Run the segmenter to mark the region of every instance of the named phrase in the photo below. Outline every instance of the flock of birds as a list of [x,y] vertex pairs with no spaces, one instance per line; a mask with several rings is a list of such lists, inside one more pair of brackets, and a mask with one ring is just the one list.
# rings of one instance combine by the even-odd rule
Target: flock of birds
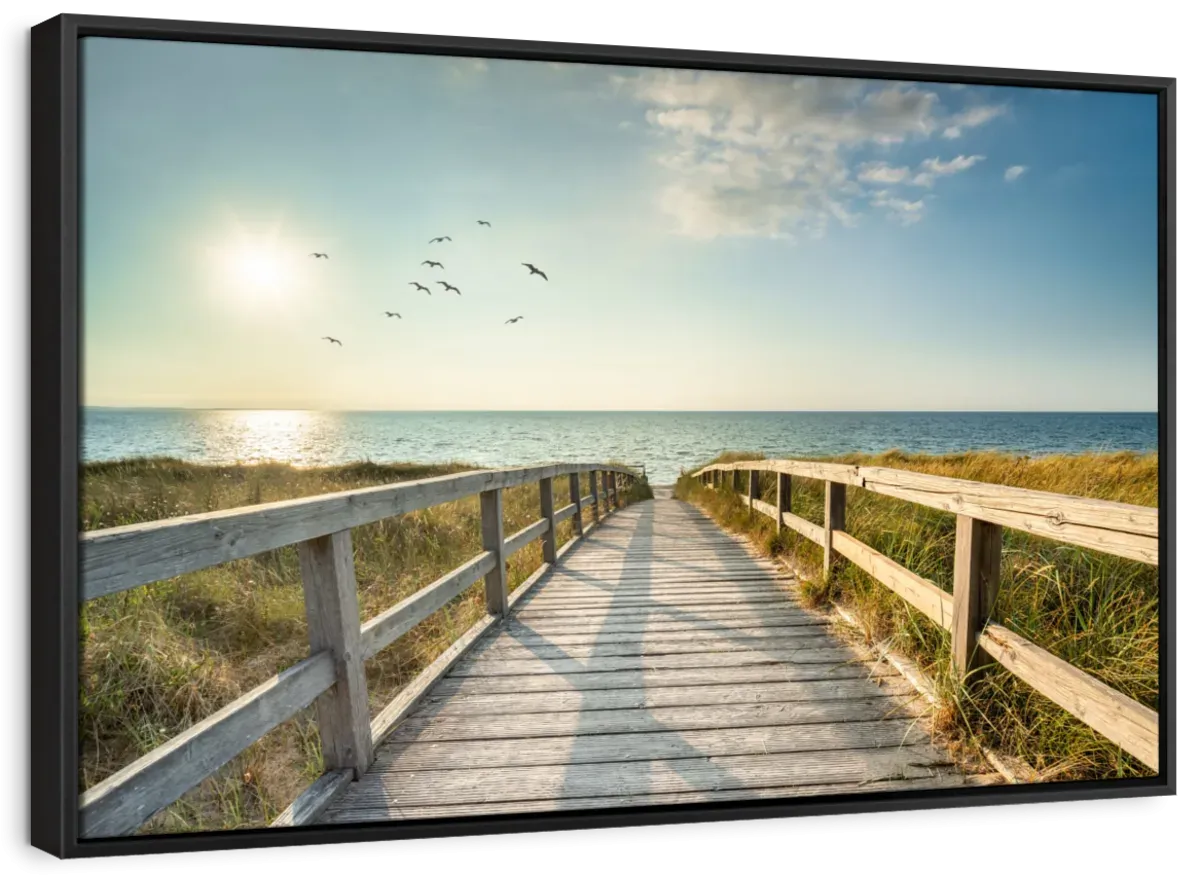
[[[540,269],[531,263],[523,262],[521,265],[529,270],[530,276],[540,276],[543,280],[548,281],[548,276]],[[445,292],[453,292],[457,295],[462,296],[461,290],[457,287],[442,280],[433,281],[440,285]],[[445,271],[444,263],[435,260],[427,259],[420,263],[421,267],[437,268]],[[430,239],[429,244],[437,244],[454,241],[450,235],[441,235]],[[432,295],[430,288],[416,281],[410,281],[408,285],[415,287],[417,291],[424,291],[428,295]],[[340,347],[343,346],[343,341],[331,336],[322,336],[321,340],[327,341]],[[309,255],[316,259],[330,259],[328,253],[322,252],[314,252]],[[514,324],[525,318],[521,314],[504,321],[505,325]],[[396,312],[384,311],[385,318],[391,318],[402,319],[402,315]],[[491,222],[484,220],[476,220],[476,224],[482,227],[491,227]]]

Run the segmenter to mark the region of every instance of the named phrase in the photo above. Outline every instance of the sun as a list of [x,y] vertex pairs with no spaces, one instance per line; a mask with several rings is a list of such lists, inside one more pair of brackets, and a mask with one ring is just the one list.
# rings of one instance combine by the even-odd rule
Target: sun
[[277,223],[255,229],[238,222],[231,235],[221,244],[210,248],[209,253],[215,270],[214,279],[218,288],[244,305],[263,304],[274,304],[295,293],[300,279],[297,266],[302,263],[304,255],[300,247],[288,241]]

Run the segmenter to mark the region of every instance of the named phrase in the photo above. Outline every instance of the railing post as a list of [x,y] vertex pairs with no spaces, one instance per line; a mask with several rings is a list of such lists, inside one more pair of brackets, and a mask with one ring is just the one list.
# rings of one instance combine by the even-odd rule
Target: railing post
[[612,489],[612,505],[614,510],[620,509],[620,501],[618,481],[620,475],[613,470],[610,474],[610,481]]
[[574,511],[572,517],[575,534],[577,536],[582,536],[583,532],[583,519],[581,501],[581,489],[579,472],[569,474],[569,482],[570,500],[574,507]]
[[760,475],[759,471],[751,469],[748,473],[747,496],[748,506],[752,512],[755,508],[754,502],[761,496]]
[[603,510],[604,517],[610,513],[610,504],[608,478],[608,473],[605,469],[600,471],[600,479],[602,488]]
[[338,532],[299,543],[298,548],[311,654],[329,650],[335,661],[335,684],[317,699],[317,717],[325,769],[353,769],[356,777],[362,777],[372,761],[370,717],[360,631],[359,609],[350,530]]
[[791,476],[783,473],[777,473],[776,508],[776,516],[777,534],[784,529],[784,512],[791,512],[792,496]]
[[591,505],[593,512],[593,521],[594,525],[599,523],[601,515],[601,509],[599,500],[597,470],[589,470],[589,486],[591,498]]
[[845,530],[846,504],[846,485],[826,480],[825,487],[824,538],[824,556],[823,571],[827,577],[832,571],[835,557],[833,547],[833,530]]
[[540,480],[539,485],[541,515],[548,521],[548,530],[543,536],[543,559],[545,563],[552,565],[556,563],[556,528],[554,518],[555,511],[553,497],[552,478],[548,477]]
[[502,497],[500,489],[483,491],[480,495],[481,505],[481,525],[483,550],[494,554],[496,558],[496,565],[485,577],[485,592],[487,608],[492,615],[503,616],[507,614],[508,606],[507,580],[502,514]]
[[958,673],[964,675],[991,662],[990,656],[977,646],[977,637],[989,617],[999,591],[1001,564],[1002,526],[961,515],[957,516],[953,589],[953,615],[951,627],[952,660]]

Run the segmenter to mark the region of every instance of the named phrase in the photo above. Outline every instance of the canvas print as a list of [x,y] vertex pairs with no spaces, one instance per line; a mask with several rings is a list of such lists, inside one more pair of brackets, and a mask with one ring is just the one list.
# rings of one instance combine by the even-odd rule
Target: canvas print
[[1154,94],[87,37],[81,53],[79,836],[90,838],[721,804],[1145,778],[1158,773],[1159,624],[1158,111]]

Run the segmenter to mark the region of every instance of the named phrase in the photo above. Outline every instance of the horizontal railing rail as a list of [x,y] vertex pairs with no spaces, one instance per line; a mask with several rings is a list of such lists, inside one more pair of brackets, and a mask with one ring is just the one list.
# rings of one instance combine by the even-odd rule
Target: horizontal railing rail
[[[620,484],[644,478],[641,472],[615,464],[587,463],[476,471],[81,533],[80,601],[87,601],[208,567],[295,544],[299,551],[311,656],[276,675],[243,696],[84,792],[80,797],[80,834],[86,838],[129,834],[275,728],[315,703],[326,772],[277,819],[274,825],[299,825],[317,818],[331,798],[368,768],[376,747],[459,656],[508,613],[509,601],[518,599],[558,561],[555,526],[571,517],[575,536],[562,550],[569,550],[621,502]],[[480,497],[483,552],[365,623],[360,618],[350,531],[355,527],[474,496]],[[446,650],[373,719],[369,714],[364,663],[483,578],[489,613]],[[502,489],[538,483],[541,518],[506,539],[503,529]],[[506,557],[540,539],[544,564],[510,595],[506,578]],[[570,504],[554,509],[553,478],[569,476]],[[594,523],[584,527],[583,510],[594,506]],[[581,476],[588,475],[589,495],[581,494]]]
[[[1154,508],[976,482],[897,469],[799,460],[753,460],[709,465],[691,474],[710,488],[736,487],[736,473],[746,472],[743,505],[775,519],[777,530],[789,529],[823,547],[826,574],[840,555],[950,633],[953,664],[961,677],[994,661],[1155,771],[1158,767],[1158,713],[990,620],[990,614],[999,590],[1002,529],[1008,527],[1037,536],[1150,564],[1158,565],[1158,510]],[[846,524],[846,488],[850,486],[957,515],[957,523],[952,593],[922,577],[848,534]],[[825,482],[825,521],[822,527],[790,512],[793,476]],[[761,500],[761,473],[776,474],[776,505]]]

